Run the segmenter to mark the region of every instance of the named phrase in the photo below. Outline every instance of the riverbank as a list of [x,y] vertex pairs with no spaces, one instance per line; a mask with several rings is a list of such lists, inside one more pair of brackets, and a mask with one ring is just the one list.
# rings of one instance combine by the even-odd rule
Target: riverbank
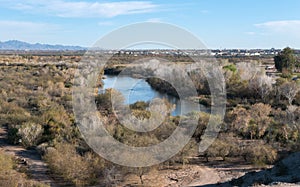
[[[99,88],[99,93],[104,93],[106,89],[112,88],[117,90],[123,95],[125,100],[124,104],[133,104],[141,101],[147,103],[151,102],[155,98],[166,99],[170,104],[175,106],[174,110],[171,113],[172,116],[178,116],[190,113],[191,112],[196,111],[209,112],[209,108],[196,101],[198,100],[193,98],[189,101],[180,100],[179,98],[169,94],[160,92],[153,88],[145,79],[141,78],[131,77],[124,75],[120,76],[112,75],[105,75],[105,77],[102,81],[104,84],[103,88]],[[209,98],[204,101],[208,102]]]

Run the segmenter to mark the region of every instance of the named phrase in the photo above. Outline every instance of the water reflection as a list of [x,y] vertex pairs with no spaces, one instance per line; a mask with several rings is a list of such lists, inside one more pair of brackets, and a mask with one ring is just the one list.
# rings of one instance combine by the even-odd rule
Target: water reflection
[[111,76],[107,75],[103,80],[104,84],[104,87],[99,89],[99,93],[103,93],[105,89],[112,88],[117,90],[122,93],[125,98],[125,104],[132,104],[139,101],[149,102],[155,98],[164,98],[168,100],[171,104],[175,104],[176,108],[172,112],[172,116],[176,116],[194,111],[200,111],[207,112],[207,109],[202,105],[193,102],[185,101],[180,102],[180,100],[175,97],[165,94],[160,93],[151,88],[151,86],[143,79],[134,78],[126,76]]

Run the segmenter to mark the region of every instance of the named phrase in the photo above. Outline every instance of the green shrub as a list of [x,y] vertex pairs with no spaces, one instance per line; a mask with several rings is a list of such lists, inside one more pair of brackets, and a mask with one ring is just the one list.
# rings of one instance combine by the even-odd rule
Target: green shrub
[[49,141],[55,139],[62,140],[72,136],[71,133],[73,133],[73,126],[74,122],[72,116],[71,117],[64,108],[64,107],[55,103],[53,103],[50,108],[46,111],[45,110],[43,114],[41,117],[41,123],[44,124],[44,135],[45,141]]
[[20,136],[21,140],[21,144],[25,147],[29,147],[38,145],[39,141],[41,140],[44,129],[43,128],[40,124],[38,124],[31,122],[27,122],[23,124],[22,124],[20,128],[18,130],[18,135]]
[[3,187],[15,187],[19,186],[26,187],[44,187],[48,186],[35,181],[29,180],[28,180],[26,175],[24,173],[20,173],[14,169],[15,167],[15,162],[12,156],[9,155],[1,151],[0,152],[0,186]]
[[234,73],[238,72],[237,71],[237,67],[233,64],[229,64],[231,65],[224,66],[223,69],[231,71]]
[[[125,99],[123,95],[119,91],[112,89],[109,89],[105,90],[105,93],[97,95],[95,98],[95,100],[98,110],[100,110],[101,113],[112,113],[113,111],[113,107],[115,108],[114,109],[121,107],[124,103]],[[113,106],[111,105],[115,105]]]
[[1,151],[0,152],[0,174],[2,175],[6,173],[4,172],[6,172],[13,169],[14,162],[13,161],[12,157],[6,154]]
[[70,88],[74,85],[73,84],[72,82],[65,82],[65,88]]
[[148,119],[152,116],[151,115],[150,111],[140,110],[132,110],[132,113],[130,113],[136,117],[136,118],[141,119]]
[[233,149],[233,147],[230,143],[223,140],[216,139],[213,144],[205,151],[205,155],[206,155],[208,161],[208,157],[221,157],[225,162],[226,157],[230,155]]
[[87,153],[83,156],[81,156],[77,153],[75,148],[73,145],[60,143],[53,149],[48,149],[44,157],[48,164],[52,172],[61,176],[66,180],[72,182],[75,186],[79,186],[92,185],[96,183],[97,179],[101,173],[104,165],[104,162],[100,158],[95,156],[91,153]]
[[13,127],[10,127],[8,130],[8,141],[13,144],[18,144],[19,141],[21,137],[18,135],[18,129]]
[[130,105],[130,109],[131,109],[134,110],[132,109],[139,110],[146,110],[147,107],[149,107],[149,103],[147,103],[143,101],[139,101],[135,103]]
[[246,156],[249,161],[256,166],[263,166],[267,164],[271,164],[275,162],[277,158],[277,152],[275,149],[268,145],[260,144],[254,144],[256,145],[251,145],[246,148]]

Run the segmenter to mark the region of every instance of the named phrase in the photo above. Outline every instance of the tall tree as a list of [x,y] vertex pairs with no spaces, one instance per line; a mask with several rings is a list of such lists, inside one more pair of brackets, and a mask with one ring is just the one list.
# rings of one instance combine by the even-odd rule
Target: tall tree
[[294,70],[296,62],[296,57],[295,57],[293,49],[292,49],[288,47],[282,50],[278,55],[274,57],[275,66],[278,71],[283,72],[288,71],[286,72],[292,73]]

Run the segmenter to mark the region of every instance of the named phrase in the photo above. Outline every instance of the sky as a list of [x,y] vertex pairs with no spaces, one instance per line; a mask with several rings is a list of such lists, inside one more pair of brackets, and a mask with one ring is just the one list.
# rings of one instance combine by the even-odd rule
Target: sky
[[77,45],[87,47],[92,46],[98,39],[112,31],[126,25],[139,22],[160,22],[173,24],[185,29],[197,36],[209,49],[222,49],[239,48],[243,49],[260,48],[283,48],[287,46],[294,48],[300,49],[300,0],[253,0],[249,1],[239,0],[174,0],[170,1],[162,0],[137,1],[123,0],[108,1],[100,0],[0,0],[0,41],[15,40],[19,40],[31,43],[64,44],[62,45]]

